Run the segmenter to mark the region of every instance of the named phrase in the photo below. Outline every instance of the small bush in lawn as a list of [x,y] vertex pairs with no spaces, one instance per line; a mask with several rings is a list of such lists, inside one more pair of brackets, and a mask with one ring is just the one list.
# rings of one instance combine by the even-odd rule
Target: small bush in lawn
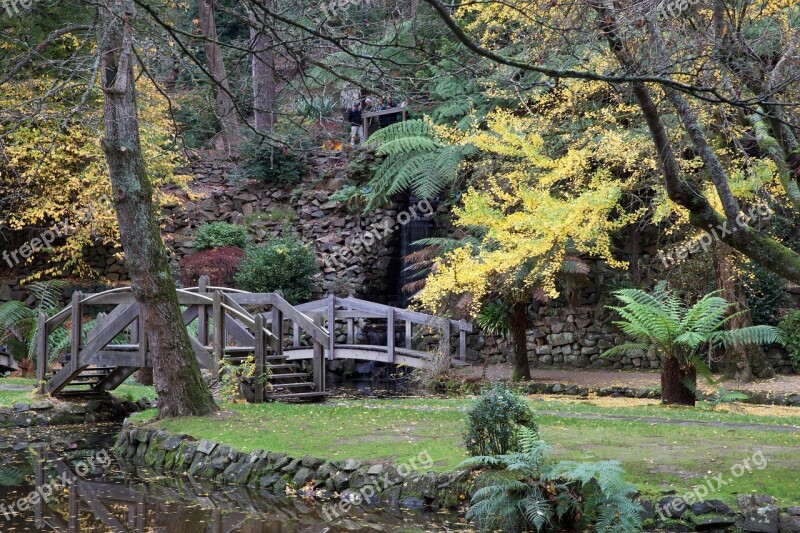
[[234,276],[238,270],[245,252],[240,248],[232,246],[225,246],[216,249],[199,252],[182,258],[180,267],[182,284],[186,287],[197,286],[200,276],[209,275],[210,284],[214,286],[233,287],[235,282]]
[[501,455],[518,450],[517,433],[518,426],[523,426],[536,433],[538,429],[533,412],[522,398],[516,394],[503,384],[498,383],[485,390],[470,409],[467,416],[467,425],[465,433],[465,444],[469,452],[474,456]]
[[282,237],[270,241],[264,245],[250,246],[245,251],[245,256],[235,278],[239,288],[252,292],[267,292],[282,291],[285,299],[294,304],[309,300],[313,291],[313,277],[318,271],[314,251],[295,237]]
[[232,246],[240,248],[244,248],[249,240],[246,227],[225,222],[212,222],[198,227],[194,245],[195,249],[200,250],[205,250],[213,248],[220,248],[226,246]]

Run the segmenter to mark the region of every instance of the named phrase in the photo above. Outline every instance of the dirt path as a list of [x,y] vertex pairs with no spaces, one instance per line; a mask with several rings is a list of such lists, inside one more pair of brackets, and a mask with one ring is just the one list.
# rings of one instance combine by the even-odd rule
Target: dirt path
[[[531,370],[533,382],[558,383],[593,388],[617,386],[637,388],[660,387],[660,376],[658,372],[639,372],[615,370],[600,370],[549,368],[535,368]],[[774,379],[745,383],[728,380],[719,383],[723,387],[730,390],[738,389],[752,391],[792,393],[800,393],[800,374],[790,376],[779,376]],[[509,379],[511,375],[511,364],[497,364],[488,366],[486,374],[488,379],[495,380]],[[465,369],[470,375],[481,376],[484,369],[478,366]],[[705,386],[700,383],[701,389]]]

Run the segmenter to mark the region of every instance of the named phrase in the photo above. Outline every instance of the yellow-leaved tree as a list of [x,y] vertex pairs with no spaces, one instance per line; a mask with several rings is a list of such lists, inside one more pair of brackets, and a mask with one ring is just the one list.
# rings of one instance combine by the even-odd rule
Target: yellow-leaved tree
[[585,265],[578,259],[580,255],[604,259],[612,266],[625,266],[615,257],[611,239],[612,233],[643,216],[642,210],[627,212],[621,205],[624,193],[631,186],[606,168],[591,164],[591,151],[579,149],[569,150],[560,157],[547,157],[539,130],[541,118],[520,116],[500,109],[489,116],[485,129],[473,129],[460,140],[477,147],[479,154],[475,168],[481,176],[463,196],[463,205],[454,211],[455,224],[478,238],[452,250],[436,260],[424,287],[417,297],[424,307],[436,312],[445,312],[456,301],[468,301],[470,314],[477,314],[488,302],[501,302],[509,311],[508,324],[514,346],[514,379],[530,379],[526,342],[527,308],[534,298],[541,299],[558,296],[559,275],[582,273]]
[[[55,81],[45,76],[6,84],[0,96],[0,109],[14,109],[24,120],[0,121],[0,133],[4,139],[0,164],[0,188],[5,206],[0,213],[0,226],[16,236],[14,243],[21,246],[49,231],[57,237],[50,246],[39,246],[38,253],[21,253],[22,248],[7,256],[0,266],[14,269],[44,258],[46,267],[29,274],[26,279],[66,276],[93,278],[98,276],[86,259],[86,250],[94,245],[116,250],[120,259],[118,226],[106,164],[100,143],[102,128],[102,93],[96,88],[87,95],[85,106],[80,113],[71,113],[67,99],[51,99],[43,103],[31,96],[45,91]],[[146,77],[141,77],[137,89],[144,155],[148,163],[147,170],[156,190],[155,201],[161,203],[172,199],[160,189],[168,183],[184,184],[189,177],[174,174],[173,170],[182,160],[181,152],[176,149],[166,101]]]

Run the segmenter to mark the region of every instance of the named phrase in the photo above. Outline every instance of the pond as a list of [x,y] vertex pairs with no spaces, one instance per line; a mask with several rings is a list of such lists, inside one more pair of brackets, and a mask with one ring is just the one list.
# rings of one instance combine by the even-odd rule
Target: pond
[[220,485],[183,476],[167,477],[148,470],[119,464],[109,453],[120,427],[114,423],[88,426],[2,430],[0,437],[0,531],[28,532],[41,531],[75,532],[84,531],[100,532],[219,533],[237,532],[252,533],[330,533],[352,531],[408,532],[471,531],[461,516],[454,513],[361,506],[355,506],[337,518],[323,502],[275,494],[262,490]]

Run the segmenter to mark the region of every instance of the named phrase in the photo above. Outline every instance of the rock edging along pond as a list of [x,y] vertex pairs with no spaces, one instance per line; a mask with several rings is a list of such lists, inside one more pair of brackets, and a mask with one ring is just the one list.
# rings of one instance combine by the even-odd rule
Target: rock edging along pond
[[151,408],[151,403],[144,398],[135,402],[118,399],[109,395],[88,399],[63,401],[45,397],[31,402],[16,402],[12,407],[0,408],[0,427],[28,427],[99,423],[123,420],[131,414]]
[[329,461],[309,456],[294,459],[285,453],[256,450],[246,453],[210,440],[199,440],[184,434],[171,434],[166,431],[127,424],[122,430],[112,451],[119,461],[147,465],[157,471],[181,473],[225,484],[240,485],[282,493],[296,491],[321,499],[332,499],[337,493],[342,500],[355,502],[363,498],[368,503],[378,502],[409,507],[429,506],[443,508],[454,508],[469,498],[470,472],[460,471],[443,473],[420,469],[430,467],[433,461],[425,451],[403,463],[385,462],[366,463],[355,459],[337,459]]

